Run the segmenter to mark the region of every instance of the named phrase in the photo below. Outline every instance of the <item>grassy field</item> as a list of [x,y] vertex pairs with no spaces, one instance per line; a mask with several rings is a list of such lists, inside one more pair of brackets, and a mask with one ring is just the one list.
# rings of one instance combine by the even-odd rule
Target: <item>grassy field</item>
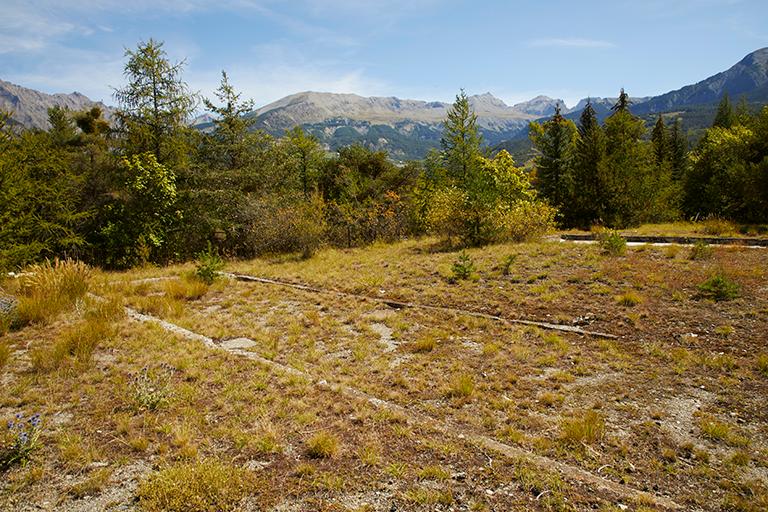
[[[764,510],[768,509],[768,250],[744,248],[632,247],[619,257],[605,254],[599,246],[551,242],[493,246],[465,251],[468,260],[428,239],[349,250],[323,250],[307,261],[288,256],[227,263],[226,271],[311,286],[312,290],[222,277],[209,286],[194,279],[192,265],[42,280],[23,277],[2,282],[2,290],[19,297],[19,320],[0,339],[0,419],[22,422],[35,440],[25,453],[16,428],[4,432],[2,463],[15,453],[19,459],[0,469],[0,510],[218,510],[333,511],[446,510]],[[609,334],[616,337],[591,336],[506,322],[502,319],[540,321]],[[32,428],[32,414],[40,414],[40,426]],[[394,301],[410,303],[412,307],[386,305]]]

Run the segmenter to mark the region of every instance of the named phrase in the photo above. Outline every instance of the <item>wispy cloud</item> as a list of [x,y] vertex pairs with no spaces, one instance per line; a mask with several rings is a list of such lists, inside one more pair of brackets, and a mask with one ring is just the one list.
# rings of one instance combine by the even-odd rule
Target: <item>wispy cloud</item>
[[581,38],[539,38],[526,41],[526,46],[534,48],[612,48],[617,46],[610,41]]

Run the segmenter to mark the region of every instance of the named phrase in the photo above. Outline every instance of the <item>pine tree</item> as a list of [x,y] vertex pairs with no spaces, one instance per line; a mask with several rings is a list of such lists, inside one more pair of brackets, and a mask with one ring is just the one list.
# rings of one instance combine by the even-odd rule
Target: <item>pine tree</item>
[[150,39],[147,43],[141,42],[136,50],[126,50],[125,55],[128,59],[123,73],[128,82],[124,88],[115,90],[114,96],[120,105],[116,115],[127,137],[128,152],[135,154],[146,152],[152,152],[157,162],[163,164],[172,163],[176,159],[184,159],[186,154],[180,136],[186,126],[186,121],[196,105],[196,98],[181,77],[185,62],[170,63],[162,43]]
[[203,100],[206,109],[216,115],[213,122],[215,130],[212,137],[215,142],[216,152],[224,161],[224,167],[228,169],[235,169],[242,165],[244,152],[248,151],[246,141],[248,132],[255,122],[255,117],[246,117],[254,108],[254,100],[240,101],[241,94],[235,92],[234,88],[230,83],[226,72],[222,70],[222,77],[221,82],[214,94],[222,106],[218,106],[208,99]]
[[677,118],[674,123],[671,129],[669,138],[670,156],[672,179],[675,181],[680,181],[686,173],[688,144],[684,133],[682,129],[680,118]]
[[48,108],[48,120],[51,126],[48,131],[54,144],[58,146],[64,146],[69,144],[76,138],[76,131],[68,109],[58,105]]
[[667,134],[667,129],[661,114],[660,113],[651,134],[651,141],[653,146],[654,160],[657,168],[661,168],[669,159],[669,142]]
[[653,156],[648,144],[642,141],[645,130],[643,121],[632,114],[628,108],[629,103],[628,96],[622,88],[619,99],[613,108],[613,112],[606,120],[605,125],[606,143],[605,180],[604,184],[607,201],[604,221],[610,226],[623,227],[641,222],[656,198],[652,176]]
[[535,146],[538,153],[536,160],[536,170],[538,181],[538,187],[544,197],[550,200],[551,204],[559,209],[567,208],[569,201],[572,196],[573,162],[573,147],[576,140],[577,129],[573,122],[564,118],[561,114],[559,104],[553,117],[542,125],[533,122],[530,127],[530,137]]
[[606,150],[605,135],[597,119],[596,112],[589,100],[580,116],[578,128],[578,136],[574,149],[573,205],[570,224],[588,229],[593,222],[600,222],[603,217],[606,202],[603,172]]
[[471,178],[478,170],[478,157],[481,156],[480,147],[482,139],[477,126],[477,116],[471,109],[467,95],[462,88],[448,112],[441,141],[444,162],[448,176],[460,184]]
[[287,131],[285,141],[288,146],[288,152],[293,158],[293,166],[297,170],[301,184],[301,187],[305,201],[309,201],[311,192],[314,187],[322,160],[323,154],[319,142],[315,136],[306,134],[300,126],[296,126],[293,130]]
[[730,128],[734,123],[734,112],[728,95],[726,92],[721,99],[712,127]]
[[628,95],[623,88],[621,88],[619,96],[615,105],[610,109],[616,112],[629,112],[629,108],[631,101]]

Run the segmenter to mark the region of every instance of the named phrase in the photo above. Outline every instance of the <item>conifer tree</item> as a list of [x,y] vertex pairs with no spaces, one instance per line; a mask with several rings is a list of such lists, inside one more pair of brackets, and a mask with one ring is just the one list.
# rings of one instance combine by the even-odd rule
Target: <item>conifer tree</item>
[[728,95],[726,92],[721,99],[712,127],[729,128],[734,124],[734,112]]
[[661,168],[665,162],[669,160],[669,142],[667,134],[667,129],[661,114],[660,113],[651,134],[651,141],[653,146],[654,160],[657,168]]
[[603,172],[606,150],[604,133],[597,119],[596,112],[589,100],[580,116],[578,128],[578,136],[574,149],[574,160],[573,193],[570,224],[581,227],[588,228],[593,222],[598,222],[603,218],[606,201]]
[[631,103],[629,96],[622,87],[619,96],[616,103],[611,109],[612,111],[617,112],[629,112],[629,107]]
[[124,75],[128,82],[122,89],[115,90],[114,97],[120,105],[116,115],[125,133],[128,152],[133,154],[152,152],[159,164],[173,164],[175,160],[184,160],[186,153],[181,135],[186,127],[186,121],[196,105],[196,98],[181,77],[185,62],[170,63],[162,43],[150,39],[147,43],[141,42],[136,50],[126,50],[125,55],[128,59],[124,69]]
[[203,100],[206,109],[216,115],[213,123],[215,130],[212,137],[215,142],[216,152],[223,161],[224,168],[235,169],[243,164],[244,154],[247,150],[246,143],[248,132],[255,122],[255,117],[246,117],[254,108],[254,100],[240,101],[241,94],[235,92],[234,87],[230,84],[227,72],[223,71],[220,85],[214,93],[220,104],[220,107],[207,98]]
[[573,148],[576,141],[577,129],[573,122],[564,118],[561,114],[559,104],[553,117],[542,125],[535,123],[530,124],[530,137],[538,152],[536,159],[536,170],[538,181],[538,187],[544,197],[550,200],[551,204],[560,209],[567,207],[572,193],[573,167]]
[[58,105],[48,108],[48,120],[51,126],[48,131],[54,144],[58,146],[64,146],[70,143],[75,139],[76,133],[74,125],[68,109]]
[[466,182],[471,176],[477,172],[479,166],[477,158],[481,156],[480,147],[482,139],[477,126],[477,116],[471,109],[467,95],[462,88],[448,112],[441,141],[444,162],[448,176],[460,184]]
[[629,112],[629,97],[622,89],[612,114],[605,121],[606,147],[605,174],[604,186],[608,200],[604,220],[609,226],[622,227],[640,222],[654,200],[653,181],[651,175],[653,158],[647,144],[642,141],[645,130],[643,121]]
[[669,137],[670,159],[672,179],[675,181],[680,181],[686,173],[687,163],[687,156],[688,144],[684,133],[682,129],[680,118],[677,118],[672,126]]

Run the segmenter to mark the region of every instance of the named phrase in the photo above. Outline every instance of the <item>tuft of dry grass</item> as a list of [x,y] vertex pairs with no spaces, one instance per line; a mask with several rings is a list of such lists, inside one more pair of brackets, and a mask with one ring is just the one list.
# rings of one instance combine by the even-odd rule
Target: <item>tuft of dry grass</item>
[[36,323],[47,323],[63,311],[71,307],[87,293],[91,274],[90,268],[82,262],[70,260],[56,260],[52,263],[48,261],[28,267],[18,280],[16,286],[19,296],[15,322],[20,326]]
[[321,431],[312,436],[306,443],[306,452],[308,457],[317,459],[324,458],[332,458],[338,453],[339,447],[339,441],[337,437],[330,433],[325,431]]
[[642,302],[642,298],[635,292],[630,291],[615,297],[616,302],[620,305],[626,307],[634,307]]
[[173,465],[152,474],[140,483],[137,494],[141,508],[148,512],[188,512],[199,511],[212,512],[235,510],[238,504],[253,488],[253,478],[250,472],[242,468],[214,460],[206,460],[199,462],[193,462]]
[[202,281],[194,278],[186,278],[169,280],[165,285],[165,294],[175,300],[180,300],[191,301],[198,300],[204,296],[209,290],[209,285]]
[[95,315],[67,329],[61,333],[52,346],[39,347],[31,351],[30,355],[34,369],[42,372],[51,371],[60,367],[66,362],[70,362],[80,365],[89,363],[93,353],[99,344],[115,335],[115,327],[108,321]]
[[475,384],[473,376],[467,373],[462,373],[454,376],[450,381],[446,395],[451,398],[468,398],[474,392]]
[[590,410],[572,418],[568,418],[563,421],[561,427],[561,438],[567,444],[579,444],[584,443],[591,444],[602,438],[605,432],[605,422],[601,414],[594,410]]
[[11,350],[8,344],[4,341],[0,340],[0,370],[10,361],[11,354]]
[[426,334],[417,339],[412,345],[411,350],[415,353],[421,353],[430,352],[434,350],[437,344],[437,338],[432,334]]

